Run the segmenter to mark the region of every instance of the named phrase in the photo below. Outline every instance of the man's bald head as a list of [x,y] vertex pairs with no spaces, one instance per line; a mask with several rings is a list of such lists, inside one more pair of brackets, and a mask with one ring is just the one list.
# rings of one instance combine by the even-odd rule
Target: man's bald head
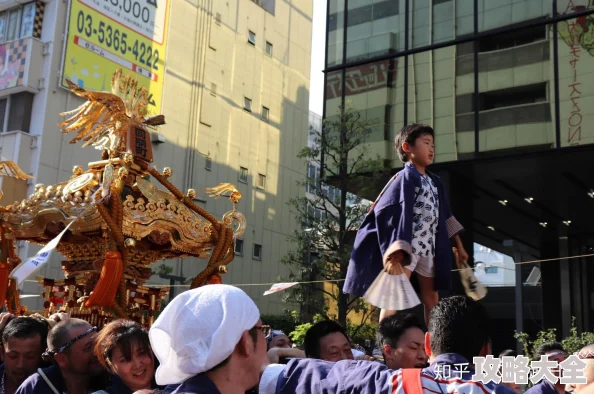
[[48,335],[47,342],[49,350],[54,351],[64,345],[74,337],[73,332],[78,330],[84,327],[90,328],[91,326],[87,321],[75,318],[71,318],[60,322],[53,327],[50,331]]
[[594,343],[593,343],[582,348],[579,352],[580,355],[584,355],[591,354],[591,357],[594,358]]
[[586,366],[584,370],[584,375],[586,378],[587,384],[575,384],[569,385],[574,387],[574,393],[579,393],[589,384],[594,384],[594,343],[584,347],[578,352],[578,356],[582,361],[586,362]]

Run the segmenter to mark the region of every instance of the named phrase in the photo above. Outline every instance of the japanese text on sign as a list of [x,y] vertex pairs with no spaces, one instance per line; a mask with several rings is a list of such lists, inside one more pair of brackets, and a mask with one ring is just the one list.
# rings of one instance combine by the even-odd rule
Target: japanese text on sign
[[[168,14],[169,0],[72,0],[68,28],[68,37],[63,68],[63,78],[68,79],[84,89],[94,91],[103,91],[108,90],[113,72],[120,68],[129,70],[139,81],[139,85],[146,87],[149,93],[149,112],[154,113],[160,112],[165,64],[164,60],[166,49],[166,29]],[[66,87],[65,81],[61,84]]]
[[[546,354],[539,361],[531,361],[525,356],[495,358],[491,355],[484,357],[474,357],[473,362],[476,368],[472,376],[472,381],[486,383],[493,382],[497,384],[502,383],[528,384],[529,381],[535,384],[546,379],[553,384],[559,383],[564,384],[586,384],[586,378],[583,372],[587,364],[575,355],[571,355],[564,361],[560,363],[550,360]],[[463,378],[464,374],[470,373],[470,364],[445,365],[441,364],[436,365],[436,379]]]

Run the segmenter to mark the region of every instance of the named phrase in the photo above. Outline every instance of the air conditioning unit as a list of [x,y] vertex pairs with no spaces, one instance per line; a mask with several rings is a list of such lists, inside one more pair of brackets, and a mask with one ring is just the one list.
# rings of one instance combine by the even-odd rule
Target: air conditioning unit
[[164,135],[160,133],[152,133],[152,142],[158,144],[165,143],[166,141],[165,135]]

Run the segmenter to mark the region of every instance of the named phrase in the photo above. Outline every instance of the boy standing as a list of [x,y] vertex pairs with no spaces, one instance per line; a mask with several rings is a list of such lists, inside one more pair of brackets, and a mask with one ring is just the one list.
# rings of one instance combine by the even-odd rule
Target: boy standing
[[[420,286],[420,297],[425,309],[425,321],[428,322],[429,311],[439,302],[438,291],[451,289],[452,245],[456,248],[459,261],[466,261],[468,257],[458,234],[464,229],[451,213],[444,188],[438,177],[425,170],[434,159],[434,131],[429,125],[413,124],[402,128],[395,140],[396,149],[400,158],[405,164],[404,168],[391,179],[372,206],[357,234],[348,269],[343,291],[354,296],[363,296],[377,277],[384,271],[391,275],[405,274],[409,279],[413,271],[417,273]],[[397,312],[381,309],[380,320]]]

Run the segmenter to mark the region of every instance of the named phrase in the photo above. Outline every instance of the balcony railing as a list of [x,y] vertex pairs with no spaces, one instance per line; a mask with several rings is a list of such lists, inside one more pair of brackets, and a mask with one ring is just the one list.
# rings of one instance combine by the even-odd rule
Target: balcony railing
[[[479,131],[500,127],[517,124],[536,123],[546,123],[551,122],[551,102],[540,102],[538,103],[527,104],[494,109],[480,112],[479,117]],[[474,113],[462,114],[457,116],[457,131],[460,132],[474,131]]]

